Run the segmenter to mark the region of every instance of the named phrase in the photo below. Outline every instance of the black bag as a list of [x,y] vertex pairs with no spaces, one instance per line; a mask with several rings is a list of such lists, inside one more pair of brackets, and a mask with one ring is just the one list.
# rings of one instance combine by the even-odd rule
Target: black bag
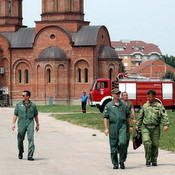
[[135,150],[139,147],[141,146],[142,142],[142,138],[141,131],[136,131],[136,134],[133,138],[133,149]]

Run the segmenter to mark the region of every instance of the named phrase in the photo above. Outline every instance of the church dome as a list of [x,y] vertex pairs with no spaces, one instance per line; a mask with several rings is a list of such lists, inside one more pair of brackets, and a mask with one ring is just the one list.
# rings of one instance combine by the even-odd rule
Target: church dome
[[118,55],[115,50],[111,47],[103,45],[101,45],[98,53],[98,58],[101,59],[119,59]]
[[67,58],[65,52],[61,49],[59,47],[55,47],[51,46],[53,47],[49,47],[43,50],[39,56],[39,59],[66,59]]

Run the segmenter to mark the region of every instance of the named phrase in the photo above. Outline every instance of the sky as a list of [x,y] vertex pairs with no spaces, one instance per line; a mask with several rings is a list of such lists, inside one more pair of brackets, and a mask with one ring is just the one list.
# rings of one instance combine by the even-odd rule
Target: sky
[[[111,41],[130,40],[137,40],[155,44],[159,47],[163,55],[169,55],[175,56],[175,14],[174,10],[175,6],[175,0],[84,0],[84,9],[85,15],[84,20],[90,22],[90,25],[102,25],[106,26],[108,30],[110,35]],[[23,0],[23,24],[29,27],[35,27],[34,21],[41,21],[40,13],[41,15],[41,0]]]

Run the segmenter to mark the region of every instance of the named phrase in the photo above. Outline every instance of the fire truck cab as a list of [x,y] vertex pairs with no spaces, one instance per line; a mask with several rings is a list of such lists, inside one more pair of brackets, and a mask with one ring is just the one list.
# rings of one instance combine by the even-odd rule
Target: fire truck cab
[[147,94],[146,96],[147,91],[151,89],[155,90],[157,94],[156,96],[158,101],[164,105],[166,109],[175,109],[175,87],[174,83],[170,80],[165,79],[165,80],[156,79],[140,78],[124,78],[120,79],[116,78],[112,83],[110,79],[108,79],[100,78],[95,80],[91,91],[90,92],[90,106],[95,106],[99,108],[100,112],[103,112],[103,110],[105,106],[108,102],[112,100],[111,94],[111,90],[114,88],[118,87],[121,92],[127,91],[128,95],[130,101],[131,100],[135,108],[141,108],[143,104],[147,102]]

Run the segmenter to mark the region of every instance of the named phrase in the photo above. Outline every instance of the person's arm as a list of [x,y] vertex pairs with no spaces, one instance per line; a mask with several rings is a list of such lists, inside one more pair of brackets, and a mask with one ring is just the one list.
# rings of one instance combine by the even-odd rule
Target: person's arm
[[35,127],[36,131],[39,131],[39,119],[37,115],[35,118],[34,116],[36,124],[36,129]]
[[131,112],[134,118],[133,123],[136,124],[137,122],[136,114],[134,108],[131,108]]
[[13,132],[14,131],[16,127],[16,123],[17,117],[16,115],[13,116],[12,127]]
[[169,121],[168,117],[167,112],[164,107],[163,105],[161,109],[161,114],[162,122],[164,127],[163,128],[164,131],[168,131],[169,127]]
[[105,131],[104,132],[107,137],[109,134],[108,123],[108,119],[106,118],[104,118],[104,125]]
[[104,132],[107,137],[109,134],[109,128],[108,130],[109,122],[109,114],[107,106],[106,105],[103,112],[104,122],[104,130],[105,128]]
[[133,103],[130,101],[131,105],[131,109],[130,107],[132,115],[134,119],[133,118],[133,123],[136,124],[137,122],[136,114],[135,111]]
[[36,106],[34,106],[34,117],[36,125],[35,129],[37,133],[38,130],[39,132],[39,124],[38,111]]
[[144,115],[144,111],[143,106],[141,109],[137,120],[136,129],[137,130],[142,126]]
[[14,114],[12,122],[12,130],[14,131],[16,127],[16,122],[18,115],[18,104],[16,104],[16,106],[14,110]]
[[129,128],[129,132],[132,133],[133,129],[132,122],[130,116],[130,111],[128,107],[126,105],[126,118]]
[[132,122],[130,118],[127,118],[127,120],[129,128],[129,129],[130,134],[133,130]]

